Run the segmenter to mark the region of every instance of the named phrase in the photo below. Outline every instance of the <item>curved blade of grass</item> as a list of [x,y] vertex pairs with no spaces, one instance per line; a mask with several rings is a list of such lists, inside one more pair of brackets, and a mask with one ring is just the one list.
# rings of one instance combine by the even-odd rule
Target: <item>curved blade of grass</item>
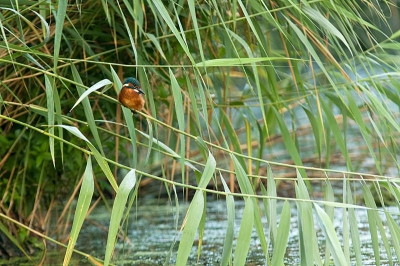
[[254,216],[254,223],[257,234],[260,242],[261,248],[268,262],[269,259],[268,248],[268,247],[265,234],[263,225],[261,217],[261,213],[260,206],[256,203],[258,203],[256,199],[253,199],[254,207],[255,210],[253,214]]
[[87,143],[94,156],[100,167],[115,191],[117,191],[118,187],[118,186],[111,171],[107,162],[104,158],[93,145],[79,130],[79,129],[73,126],[61,125],[55,125],[55,127],[60,127],[65,129],[74,135],[83,140]]
[[58,7],[56,17],[55,19],[56,21],[55,35],[54,42],[54,54],[53,58],[54,64],[54,73],[57,73],[58,60],[61,44],[62,31],[63,31],[64,24],[66,13],[68,2],[68,0],[59,0],[58,3]]
[[[177,117],[179,130],[183,132],[185,131],[185,129],[184,108],[182,100],[182,95],[181,90],[177,81],[171,69],[169,69],[170,78],[172,91],[173,93],[175,108],[175,112]],[[180,135],[180,153],[182,180],[182,184],[184,181],[184,172],[185,174],[184,167],[185,157],[186,145],[185,138],[181,133]]]
[[342,131],[339,126],[332,112],[332,107],[327,104],[325,100],[321,97],[320,96],[320,100],[321,106],[327,119],[328,123],[333,135],[340,150],[345,159],[348,168],[352,170],[352,164],[347,149],[346,144],[342,135]]
[[[302,162],[301,157],[298,151],[296,144],[291,135],[284,120],[283,119],[281,114],[274,108],[272,108],[273,112],[274,112],[275,118],[278,123],[284,142],[285,145],[288,151],[288,152],[293,160],[295,165],[300,166],[302,166]],[[301,173],[301,175],[305,177],[307,176],[305,170],[301,168],[298,168],[300,169],[296,169]],[[309,183],[306,184],[309,185]]]
[[322,155],[323,141],[323,126],[320,119],[318,119],[314,116],[314,112],[307,106],[301,105],[301,106],[305,112],[311,125],[312,130],[314,135],[316,147],[316,148],[318,152],[319,158],[320,160]]
[[238,266],[245,265],[246,259],[250,245],[251,238],[254,220],[254,211],[253,200],[249,197],[245,199],[245,206],[239,231],[236,247],[235,249],[233,265]]
[[134,53],[134,58],[136,62],[137,60],[137,51],[135,43],[132,35],[131,30],[126,19],[126,18],[125,14],[124,14],[119,2],[121,1],[117,1],[118,6],[121,13],[121,17],[124,23],[126,31],[128,35],[131,45],[131,47]]
[[73,251],[75,245],[81,228],[86,216],[92,199],[94,188],[94,183],[92,169],[91,158],[89,155],[86,167],[76,207],[76,209],[72,226],[70,236],[63,263],[63,265],[69,265],[69,264]]
[[[39,18],[43,26],[45,34],[44,35],[43,41],[38,44],[31,47],[28,47],[24,40],[19,40],[21,45],[24,46],[23,50],[27,49],[34,54],[39,52],[35,50],[47,43],[50,37],[50,28],[45,18],[35,11],[34,10],[30,10]],[[21,46],[12,44],[7,41],[7,38],[2,21],[0,21],[0,27],[2,38],[3,36],[4,43],[9,55],[13,55],[12,50],[16,49],[19,50],[21,49]],[[0,7],[0,10],[6,10],[12,12],[18,16],[27,23],[33,27],[37,26],[32,23],[32,18],[28,18],[24,16],[17,10],[10,8],[4,7]],[[44,70],[44,67],[40,65],[38,61],[30,54],[23,53],[22,56],[23,56]],[[2,6],[6,3],[1,3]],[[22,31],[20,35],[23,35]],[[9,3],[9,1],[6,2]]]
[[297,177],[298,181],[295,187],[296,193],[296,197],[299,199],[303,199],[308,200],[303,202],[301,201],[297,202],[298,214],[298,220],[300,252],[301,265],[314,265],[314,263],[318,265],[322,265],[322,261],[319,252],[318,247],[318,243],[316,235],[314,218],[312,210],[312,206],[310,202],[309,203],[310,197],[306,185],[299,171],[297,171]]
[[[56,112],[55,119],[57,124],[60,125],[62,124],[62,114],[61,101],[59,93],[57,88],[55,84],[55,80],[54,79],[50,79],[52,82],[53,92],[53,96],[55,111]],[[64,155],[63,148],[64,142],[61,141],[59,142],[60,146],[60,151],[62,163],[64,160]],[[58,133],[58,137],[61,139],[63,139],[63,130],[60,128],[59,127]]]
[[[146,90],[146,96],[147,106],[149,106],[150,111],[149,109],[150,114],[155,114],[156,113],[155,108],[156,108],[156,104],[154,103],[154,99],[152,90],[148,81],[148,77],[145,69],[140,68],[138,71],[139,79],[140,77],[142,87],[150,88]],[[147,165],[153,153],[153,143],[154,139],[153,136],[156,135],[157,137],[158,128],[156,123],[153,124],[151,120],[147,118],[146,117],[146,121],[148,126],[148,133],[149,131],[148,138],[149,142],[148,143],[148,149],[146,158],[145,163],[145,165]],[[138,59],[140,63],[142,60],[141,56],[139,54]],[[137,129],[137,132],[141,133],[141,131]]]
[[192,200],[184,222],[184,228],[179,245],[177,254],[176,265],[183,265],[183,266],[187,265],[187,261],[190,254],[191,249],[193,245],[193,242],[203,214],[204,202],[203,193],[199,191],[196,191],[195,195]]
[[65,129],[77,137],[83,140],[89,144],[91,144],[91,142],[81,133],[79,129],[73,126],[63,125],[55,125],[55,127],[60,127]]
[[[47,106],[47,117],[49,128],[49,133],[53,135],[54,135],[54,107],[54,103],[53,86],[52,86],[54,78],[50,76],[46,75],[44,75],[45,79],[46,94]],[[53,162],[53,166],[55,167],[54,143],[54,138],[50,137],[49,138],[49,145],[51,157]]]
[[[82,103],[83,105],[87,123],[88,123],[89,127],[98,147],[99,148],[102,155],[104,156],[104,152],[102,146],[102,144],[100,138],[94,118],[91,106],[88,97],[86,97],[82,99]],[[79,84],[83,84],[80,76],[74,64],[71,64],[71,68],[73,77],[75,82]],[[78,91],[79,95],[84,95],[85,91],[82,86],[77,85],[76,87]]]
[[258,36],[258,32],[254,24],[247,11],[247,9],[243,3],[242,0],[238,0],[239,6],[241,7],[241,11],[245,17],[247,22],[250,27],[252,31],[252,32],[256,38],[260,47],[260,51],[261,49],[265,54],[266,52],[266,47],[263,46],[259,34]]
[[202,155],[204,159],[208,159],[207,158],[209,151],[207,146],[203,139],[199,136],[196,137],[196,142],[198,149]]
[[9,55],[12,56],[12,51],[10,49],[9,43],[8,43],[6,34],[4,30],[4,26],[3,25],[2,20],[0,20],[0,30],[2,34],[2,39],[6,41],[4,43],[6,48]]
[[[177,194],[175,185],[172,185],[173,193],[174,191],[175,209],[175,223],[174,228],[175,230],[179,230],[179,224],[180,212],[178,195]],[[166,255],[164,265],[170,265],[170,261],[173,253],[174,251],[174,247],[176,243],[177,239],[177,237],[175,236],[171,245],[170,249]]]
[[[356,103],[354,97],[352,97],[351,92],[347,90],[346,89],[346,93],[348,101],[348,106],[351,113],[353,119],[356,121],[360,131],[364,139],[364,142],[367,146],[372,158],[374,159],[374,161],[379,173],[382,174],[382,172],[379,159],[376,156],[374,148],[371,143],[370,133],[366,126],[361,112],[359,107]],[[379,134],[379,130],[375,127],[375,131]]]
[[153,140],[154,138],[149,136],[154,136],[152,135],[154,134],[153,129],[153,125],[151,121],[148,118],[146,119],[148,128],[149,135],[148,141],[149,139],[148,148],[148,149],[145,161],[145,163],[143,164],[147,165],[150,159],[151,153],[152,155],[153,145]]
[[[2,22],[2,18],[0,21],[0,29],[2,37],[2,38],[4,41],[4,43],[7,49],[8,54],[11,55],[12,55],[12,52],[11,52],[9,44],[8,44],[6,32],[4,31],[4,27]],[[0,9],[9,10],[10,10],[15,13],[18,14],[20,13],[18,12],[17,12],[13,9],[5,7],[1,7]]]
[[250,195],[254,195],[254,191],[246,173],[242,166],[236,157],[232,154],[230,154],[231,158],[233,162],[236,175],[239,185],[240,189],[242,193]]
[[40,47],[47,43],[49,41],[50,37],[50,27],[45,18],[40,14],[33,10],[31,11],[33,12],[40,18],[41,22],[44,27],[45,34],[44,35],[43,42],[33,47],[32,46],[32,50],[34,48]]
[[[259,173],[261,164],[261,160],[262,160],[264,155],[266,142],[266,134],[265,134],[267,130],[266,125],[266,123],[259,123],[253,112],[250,107],[243,109],[243,118],[249,120],[249,125],[252,125],[252,127],[257,129],[257,133],[255,138],[257,138],[259,142],[259,144],[255,152],[255,158],[260,159],[255,161],[254,162],[254,173]],[[262,113],[266,113],[263,110]]]
[[175,110],[177,117],[179,129],[182,131],[185,131],[185,125],[184,114],[182,98],[182,93],[179,85],[171,69],[169,69],[170,78],[172,91],[174,99],[175,109]]
[[[247,153],[251,156],[252,156],[253,152],[252,141],[253,140],[252,135],[252,130],[253,124],[251,124],[248,117],[244,116],[244,123],[246,130]],[[247,161],[249,175],[252,175],[253,171],[253,158],[254,157],[250,157]],[[257,182],[256,180],[255,182]],[[254,185],[254,182],[253,183]]]
[[145,34],[154,45],[155,46],[157,50],[163,58],[164,59],[167,61],[167,59],[162,48],[161,47],[161,46],[158,40],[153,34],[149,33],[145,33]]
[[[14,93],[12,89],[0,80],[0,85],[4,88],[5,88],[8,93],[10,93],[16,101],[22,104],[22,103],[18,96]],[[0,98],[1,103],[4,104],[4,100],[3,98]],[[41,114],[45,117],[47,117],[47,112],[43,115],[44,114]],[[43,109],[45,108],[41,107],[39,108],[43,108]],[[34,104],[29,105],[31,106]],[[1,97],[1,94],[0,96]]]
[[365,93],[368,97],[368,98],[371,102],[371,104],[375,109],[379,115],[386,119],[396,130],[398,132],[400,131],[400,127],[396,120],[395,119],[395,114],[390,111],[388,107],[385,107],[385,102],[379,99],[374,93],[370,91],[370,89],[363,87],[365,86],[361,86],[359,87],[363,89],[363,93]]
[[348,263],[341,247],[341,245],[336,233],[335,229],[330,218],[329,217],[321,207],[314,203],[314,207],[316,211],[317,217],[318,220],[322,230],[322,232],[324,235],[332,255],[335,265],[348,265]]
[[[178,154],[168,146],[162,142],[156,139],[157,138],[152,138],[147,134],[141,131],[136,131],[140,134],[151,141],[156,145],[165,151],[169,153],[169,157],[170,156],[178,160],[182,159],[181,158],[179,154]],[[200,172],[194,165],[189,162],[185,160],[184,164],[189,167],[196,172]]]
[[70,112],[84,99],[91,93],[105,86],[112,85],[112,83],[111,81],[107,79],[103,79],[92,86],[87,90],[83,93],[81,95],[77,101],[74,105],[70,110]]
[[[347,210],[344,207],[342,210],[343,216],[342,221],[342,240],[341,240],[343,244],[342,249],[344,255],[344,259],[346,260],[347,265],[350,265],[350,236],[348,220],[349,219]],[[346,188],[344,186],[343,191],[343,201],[345,202],[346,195],[345,190],[346,192]],[[332,223],[333,221],[333,215],[329,215],[329,213],[325,215],[327,215]],[[331,207],[327,206],[325,206],[329,209]],[[329,244],[328,247],[330,249]],[[330,255],[330,250],[329,253]]]
[[205,228],[206,220],[206,205],[207,203],[206,192],[203,192],[204,204],[204,206],[202,214],[198,228],[198,235],[197,254],[197,261],[199,261],[201,254],[203,244],[203,240]]
[[[335,201],[333,189],[331,184],[328,178],[325,181],[325,195],[324,197],[326,202],[333,202]],[[331,220],[332,222],[334,219],[334,207],[328,204],[327,203],[324,207],[325,211]],[[325,266],[327,266],[328,265],[330,260],[326,258],[330,258],[330,250],[328,245],[325,245],[325,255],[324,253],[325,261]],[[345,199],[349,195],[345,194],[347,186],[345,184],[343,188],[343,193]],[[343,219],[343,224],[347,223],[347,219]],[[344,183],[346,184],[345,180]],[[345,208],[342,209],[345,210]]]
[[[184,221],[184,227],[177,254],[176,265],[186,265],[192,247],[196,232],[199,227],[203,214],[205,204],[204,200],[203,191],[197,190],[193,199],[189,207],[186,217]],[[203,173],[200,180],[198,187],[205,189],[215,171],[216,166],[216,162],[214,158],[209,151],[209,156]]]
[[181,34],[176,27],[174,22],[171,18],[169,14],[162,1],[160,0],[153,0],[153,3],[162,17],[169,27],[181,46],[185,52],[192,64],[195,64],[194,60],[188,47],[185,41],[182,37]]
[[107,162],[97,149],[91,144],[88,145],[94,156],[96,160],[106,177],[112,187],[113,187],[114,191],[117,191],[118,187],[118,186],[115,179]]
[[46,70],[46,68],[41,65],[32,55],[28,54],[22,54],[22,56],[23,56],[28,60],[32,62],[37,66],[43,70]]
[[[375,261],[376,265],[380,265],[380,253],[379,243],[378,232],[376,229],[377,218],[375,214],[372,210],[367,210],[369,227],[370,229],[370,234]],[[368,200],[365,196],[363,197],[367,200]]]
[[[254,191],[252,186],[246,173],[240,163],[234,155],[230,154],[233,162],[236,175],[239,185],[241,192],[248,195],[254,195]],[[257,234],[259,238],[262,249],[268,261],[268,248],[262,223],[261,218],[260,211],[256,199],[252,199],[254,208],[258,209],[252,213],[253,218],[252,219],[252,225],[254,221]]]
[[199,26],[197,19],[195,1],[188,1],[188,5],[190,12],[191,17],[196,36],[197,42],[197,46],[199,49],[199,53],[203,63],[205,60],[204,53],[203,51],[202,36],[200,35]]
[[125,207],[127,202],[128,197],[131,191],[134,187],[136,183],[135,169],[131,169],[128,173],[124,178],[119,187],[117,192],[112,211],[111,216],[109,229],[107,241],[105,256],[104,265],[106,266],[109,264],[115,245],[116,238]]
[[[377,207],[373,196],[371,192],[369,187],[363,182],[362,188],[365,204],[370,209],[367,209],[368,220],[369,226],[369,232],[371,236],[373,252],[374,252],[375,260],[376,265],[381,265],[380,260],[381,254],[383,253],[383,249],[381,248],[380,243],[383,243],[386,253],[387,258],[390,262],[394,259],[392,258],[391,245],[392,245],[389,241],[387,235],[386,236],[387,231],[383,225],[382,220],[377,211]],[[380,235],[380,239],[378,236],[378,231]]]
[[196,128],[198,131],[199,136],[202,137],[202,132],[203,132],[200,120],[200,112],[197,105],[197,98],[195,94],[195,89],[193,86],[190,78],[189,75],[186,75],[186,85],[188,92],[190,101],[191,109],[191,116],[193,116],[195,121]]
[[[356,214],[354,208],[348,208],[349,218],[351,236],[352,240],[352,244],[353,252],[355,255],[356,261],[356,265],[362,265],[362,256],[360,239],[359,226],[357,220]],[[353,204],[353,196],[351,191],[349,182],[347,180],[346,188],[346,192],[345,190],[347,203],[352,204]],[[332,215],[331,218],[333,217]]]
[[276,239],[272,256],[272,261],[271,265],[284,265],[284,255],[285,257],[289,236],[290,226],[291,214],[290,209],[290,205],[288,201],[285,201],[285,202],[283,206],[280,218],[279,226],[277,231],[277,235],[280,237]]
[[[216,166],[216,162],[215,159],[209,151],[207,162],[205,168],[201,177],[197,178],[198,182],[198,187],[201,188],[206,188],[209,182],[215,171]],[[199,232],[198,253],[198,259],[200,256],[201,252],[202,242],[204,234],[205,225],[206,217],[206,208],[203,208],[203,211],[201,219],[198,228]],[[206,194],[207,193],[203,192],[204,202],[205,202],[204,206],[206,203]]]
[[199,188],[205,189],[209,183],[211,178],[213,175],[215,171],[216,167],[216,163],[215,159],[211,153],[210,151],[208,154],[208,158],[202,175],[200,181],[198,185]]
[[315,61],[315,62],[319,67],[331,85],[332,87],[338,95],[338,97],[342,100],[343,104],[345,102],[343,98],[342,98],[336,85],[336,83],[329,74],[327,69],[326,68],[319,55],[315,50],[313,45],[312,45],[308,39],[304,34],[302,30],[301,30],[292,22],[290,18],[286,17],[285,18],[286,20],[290,26],[294,31],[301,42],[305,47],[307,51],[312,57]]
[[275,182],[270,165],[267,165],[267,190],[265,190],[265,186],[261,183],[261,188],[262,194],[271,197],[268,199],[263,199],[264,207],[266,214],[268,222],[268,225],[269,235],[274,245],[277,239],[277,208],[276,204],[277,200],[275,198],[277,197],[276,186]]
[[[234,196],[230,195],[226,195],[227,217],[227,222],[225,238],[224,242],[222,255],[221,260],[221,264],[219,265],[223,266],[228,265],[228,263],[232,264],[232,252],[234,233],[235,210]],[[225,193],[230,193],[229,187],[227,185],[221,174],[220,178],[224,188]]]
[[[257,93],[260,106],[264,106],[264,103],[263,94],[261,90],[260,78],[259,77],[259,72],[255,63],[251,63],[252,72],[253,76],[252,77],[255,83],[255,87],[257,88]],[[237,34],[229,30],[228,29],[229,34],[240,43],[245,50],[249,58],[253,58],[253,52],[248,43],[242,38]],[[257,39],[261,42],[257,33],[247,13],[244,9],[243,5],[241,1],[239,1],[239,3],[252,29],[256,35]],[[265,108],[261,108],[261,110],[262,116],[264,121],[266,121],[266,117]],[[252,85],[250,85],[251,93],[255,94],[254,90]],[[248,154],[252,154],[250,150],[251,145],[248,145],[248,150],[249,148]],[[262,122],[262,128],[263,126],[266,130],[266,124]],[[248,165],[252,165],[251,161]],[[247,136],[250,137],[249,133]],[[265,49],[261,46],[263,50]],[[258,121],[256,123],[259,125]],[[248,76],[247,79],[249,79]],[[248,83],[251,84],[251,82]],[[246,118],[245,121],[247,121]]]
[[[146,102],[149,109],[150,110],[148,110],[150,114],[153,114],[153,116],[156,116],[157,110],[156,110],[159,105],[159,103],[155,100],[155,96],[152,89],[151,90],[151,85],[149,82],[149,78],[147,70],[143,68],[139,68],[138,71],[139,79],[143,90],[143,87],[148,88],[150,88],[145,91],[146,95]],[[148,63],[147,59],[142,57],[142,53],[138,53],[138,65],[144,65]],[[157,137],[158,128],[158,124],[154,122],[154,131]]]
[[112,23],[111,17],[108,5],[107,0],[101,0],[101,2],[103,9],[105,15],[109,25],[113,24]]
[[[50,37],[50,29],[49,25],[46,20],[42,15],[38,13],[34,10],[30,9],[30,11],[34,13],[37,17],[38,16],[41,22],[44,27],[44,33],[45,31],[44,37],[42,42],[36,45],[29,47],[29,48],[32,52],[36,52],[38,51],[34,51],[34,49],[42,46],[47,43]],[[12,12],[17,15],[23,20],[28,23],[32,23],[32,18],[28,18],[24,16],[17,10],[10,8],[4,7],[0,7],[0,10],[6,10]],[[2,29],[3,37],[5,37],[2,26],[2,24],[0,21],[0,26]],[[26,47],[27,47],[26,43],[22,40],[21,39],[22,43],[20,43]],[[2,1],[1,5],[2,5],[6,4],[4,2],[10,3],[8,2],[10,1]],[[5,40],[5,44],[8,45],[7,38],[2,38]],[[18,4],[21,4],[20,0]],[[30,5],[33,3],[29,4]]]
[[130,0],[125,0],[123,1],[126,7],[126,8],[131,15],[134,20],[136,25],[135,25],[139,30],[142,33],[147,34],[143,32],[144,22],[144,16],[146,15],[143,13],[148,11],[143,9],[142,9],[140,0],[128,1]]
[[[227,137],[232,145],[235,152],[242,154],[243,152],[241,148],[240,142],[237,134],[236,131],[233,126],[232,123],[231,119],[228,118],[225,112],[221,110],[219,113],[222,119],[221,125],[222,124],[225,126],[226,130]],[[244,170],[246,166],[246,164],[244,160],[243,157],[238,157],[240,158],[235,157],[237,161],[239,161],[241,165],[241,166]]]
[[337,37],[345,44],[351,54],[353,52],[350,48],[348,43],[340,31],[327,19],[317,10],[312,8],[312,7],[304,5],[303,7],[302,5],[302,10],[310,17],[322,27],[332,34],[333,35]]
[[389,213],[385,212],[386,217],[388,222],[388,226],[390,231],[391,239],[391,244],[393,248],[395,251],[397,258],[400,258],[400,229],[398,221],[395,220]]
[[[201,108],[202,110],[201,114],[205,123],[209,123],[209,118],[208,111],[209,109],[207,105],[206,95],[207,89],[207,85],[202,83],[205,81],[199,78],[199,75],[196,75],[196,80],[198,91],[197,95],[200,97]],[[210,134],[210,127],[208,126],[206,127],[209,134]],[[213,109],[212,105],[211,104],[211,109]]]

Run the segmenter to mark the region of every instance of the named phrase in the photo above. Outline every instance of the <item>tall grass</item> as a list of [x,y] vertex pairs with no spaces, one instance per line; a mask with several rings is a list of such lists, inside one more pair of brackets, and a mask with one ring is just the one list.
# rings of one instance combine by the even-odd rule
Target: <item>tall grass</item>
[[[171,201],[190,200],[177,253],[173,255],[178,265],[186,265],[197,232],[205,231],[207,195],[226,196],[228,225],[221,263],[246,264],[252,230],[256,230],[267,264],[282,265],[288,241],[291,211],[295,208],[298,214],[300,260],[302,265],[328,265],[331,257],[335,265],[362,264],[356,209],[367,210],[375,262],[379,265],[381,254],[385,253],[391,265],[400,255],[398,216],[399,212],[398,144],[399,72],[397,7],[390,2],[324,1],[200,1],[196,2],[144,1],[88,1],[73,3],[63,0],[56,3],[11,1],[1,8],[0,70],[2,75],[0,91],[0,181],[1,197],[0,230],[23,252],[28,254],[29,242],[17,230],[53,241],[49,236],[70,237],[64,262],[68,264],[77,238],[90,206],[95,207],[99,199],[115,198],[110,208],[111,220],[104,264],[111,261],[117,233],[126,211],[140,195],[140,190],[155,184],[164,188]],[[116,99],[123,77],[137,76],[146,95],[146,110],[135,115],[119,105]],[[57,222],[66,221],[71,213],[76,213],[71,231],[60,226],[50,230],[51,211],[61,204],[63,208]],[[238,236],[233,234],[234,200],[244,200],[245,207]],[[342,209],[345,218],[339,231],[333,225],[333,209]],[[320,228],[324,238],[325,253],[321,255],[315,227]],[[277,214],[278,202],[283,202],[283,210]],[[45,228],[43,235],[36,232],[36,228]],[[333,187],[340,187],[343,193],[335,193]],[[397,208],[387,208],[390,200]],[[267,216],[268,224],[263,224],[262,216]],[[378,250],[381,240],[386,250]],[[76,208],[71,202],[78,196]],[[383,222],[380,214],[387,216]]]

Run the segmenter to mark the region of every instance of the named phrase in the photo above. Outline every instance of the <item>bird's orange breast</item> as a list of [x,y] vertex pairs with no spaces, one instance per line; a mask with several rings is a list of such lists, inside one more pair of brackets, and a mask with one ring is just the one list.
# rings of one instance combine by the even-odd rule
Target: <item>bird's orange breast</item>
[[135,110],[140,110],[144,107],[145,101],[142,95],[136,92],[135,90],[127,88],[122,88],[119,94],[118,99],[121,104],[130,109]]

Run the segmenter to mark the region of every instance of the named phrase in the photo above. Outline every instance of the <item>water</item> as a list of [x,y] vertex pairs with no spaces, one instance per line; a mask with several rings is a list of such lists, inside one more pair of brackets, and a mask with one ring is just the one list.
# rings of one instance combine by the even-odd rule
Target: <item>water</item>
[[[159,199],[161,200],[148,200],[139,202],[131,211],[128,226],[123,227],[127,233],[127,237],[125,241],[118,239],[112,262],[116,265],[162,265],[167,264],[174,265],[180,237],[180,228],[189,204],[180,202],[177,208],[175,203]],[[221,258],[226,229],[226,212],[225,199],[207,201],[207,214],[204,234],[200,258],[197,257],[199,239],[197,235],[187,265],[219,265]],[[111,215],[104,206],[97,206],[85,222],[77,242],[76,249],[103,260],[107,239],[107,229]],[[357,209],[356,214],[360,236],[363,266],[375,265],[367,214],[364,209]],[[299,234],[297,224],[297,210],[295,204],[291,204],[291,226],[288,245],[284,261],[285,265],[299,265],[300,257],[298,241]],[[253,228],[250,248],[246,265],[266,265],[266,260],[261,248],[259,239]],[[48,248],[43,265],[61,265],[65,254],[65,249],[48,244]],[[5,261],[0,261],[0,265],[37,265],[42,259],[43,254],[39,254],[31,262],[25,258],[15,258]],[[235,199],[235,210],[236,214],[234,247],[235,247],[245,202]],[[343,225],[343,210],[336,208],[334,215],[334,225],[340,241]],[[89,265],[88,259],[80,255],[74,254],[70,265]],[[325,250],[323,234],[315,221],[320,253],[322,257]],[[382,244],[381,245],[381,265],[390,265]],[[267,221],[264,216],[262,219],[268,243]],[[386,227],[386,218],[382,212],[380,215]],[[355,265],[354,254],[350,254],[352,259],[352,265]],[[400,265],[395,257],[393,265]],[[400,217],[391,216],[400,223]],[[278,201],[278,214],[282,211]],[[398,213],[398,209],[386,208],[388,209]],[[272,245],[268,253],[272,254]],[[391,254],[395,254],[393,249]]]
[[[120,265],[160,265],[166,262],[173,265],[175,261],[176,252],[179,246],[180,228],[183,219],[189,205],[185,203],[180,203],[178,208],[160,200],[159,202],[152,202],[142,203],[132,210],[127,232],[128,239],[124,242],[120,239],[117,244],[113,261]],[[207,215],[200,258],[197,258],[198,246],[198,237],[197,235],[191,253],[188,264],[193,265],[219,265],[221,258],[227,225],[225,200],[207,202]],[[80,250],[101,258],[104,256],[107,233],[98,227],[91,225],[80,234],[76,248]],[[363,265],[376,265],[373,256],[372,244],[369,230],[367,212],[358,208],[356,215],[360,232],[360,237]],[[299,265],[299,258],[297,216],[297,211],[294,204],[291,205],[292,212],[291,227],[285,261],[285,265]],[[246,265],[265,265],[266,260],[261,248],[259,239],[254,229]],[[95,220],[106,227],[110,216],[106,210],[98,207],[89,218]],[[235,242],[238,234],[245,202],[236,200],[235,205],[236,212],[235,229]],[[334,225],[340,236],[343,225],[343,211],[335,208]],[[317,235],[320,246],[320,254],[324,254],[323,237],[317,226]],[[381,257],[381,265],[389,265],[383,251]],[[268,243],[267,220],[263,216],[263,222]],[[87,241],[97,235],[95,240]],[[278,213],[280,213],[281,206],[278,206]],[[270,244],[270,256],[272,253],[272,248]],[[383,222],[386,216],[381,215]]]

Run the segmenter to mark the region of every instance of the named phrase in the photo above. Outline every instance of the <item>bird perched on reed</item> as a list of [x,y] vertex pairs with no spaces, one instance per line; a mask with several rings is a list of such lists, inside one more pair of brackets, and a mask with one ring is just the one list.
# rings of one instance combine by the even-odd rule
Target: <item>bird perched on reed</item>
[[145,101],[143,95],[145,95],[140,86],[140,84],[138,80],[134,78],[130,77],[129,77],[125,79],[124,83],[120,92],[119,91],[118,99],[121,104],[127,108],[128,108],[135,112],[135,111],[139,111],[144,107]]

